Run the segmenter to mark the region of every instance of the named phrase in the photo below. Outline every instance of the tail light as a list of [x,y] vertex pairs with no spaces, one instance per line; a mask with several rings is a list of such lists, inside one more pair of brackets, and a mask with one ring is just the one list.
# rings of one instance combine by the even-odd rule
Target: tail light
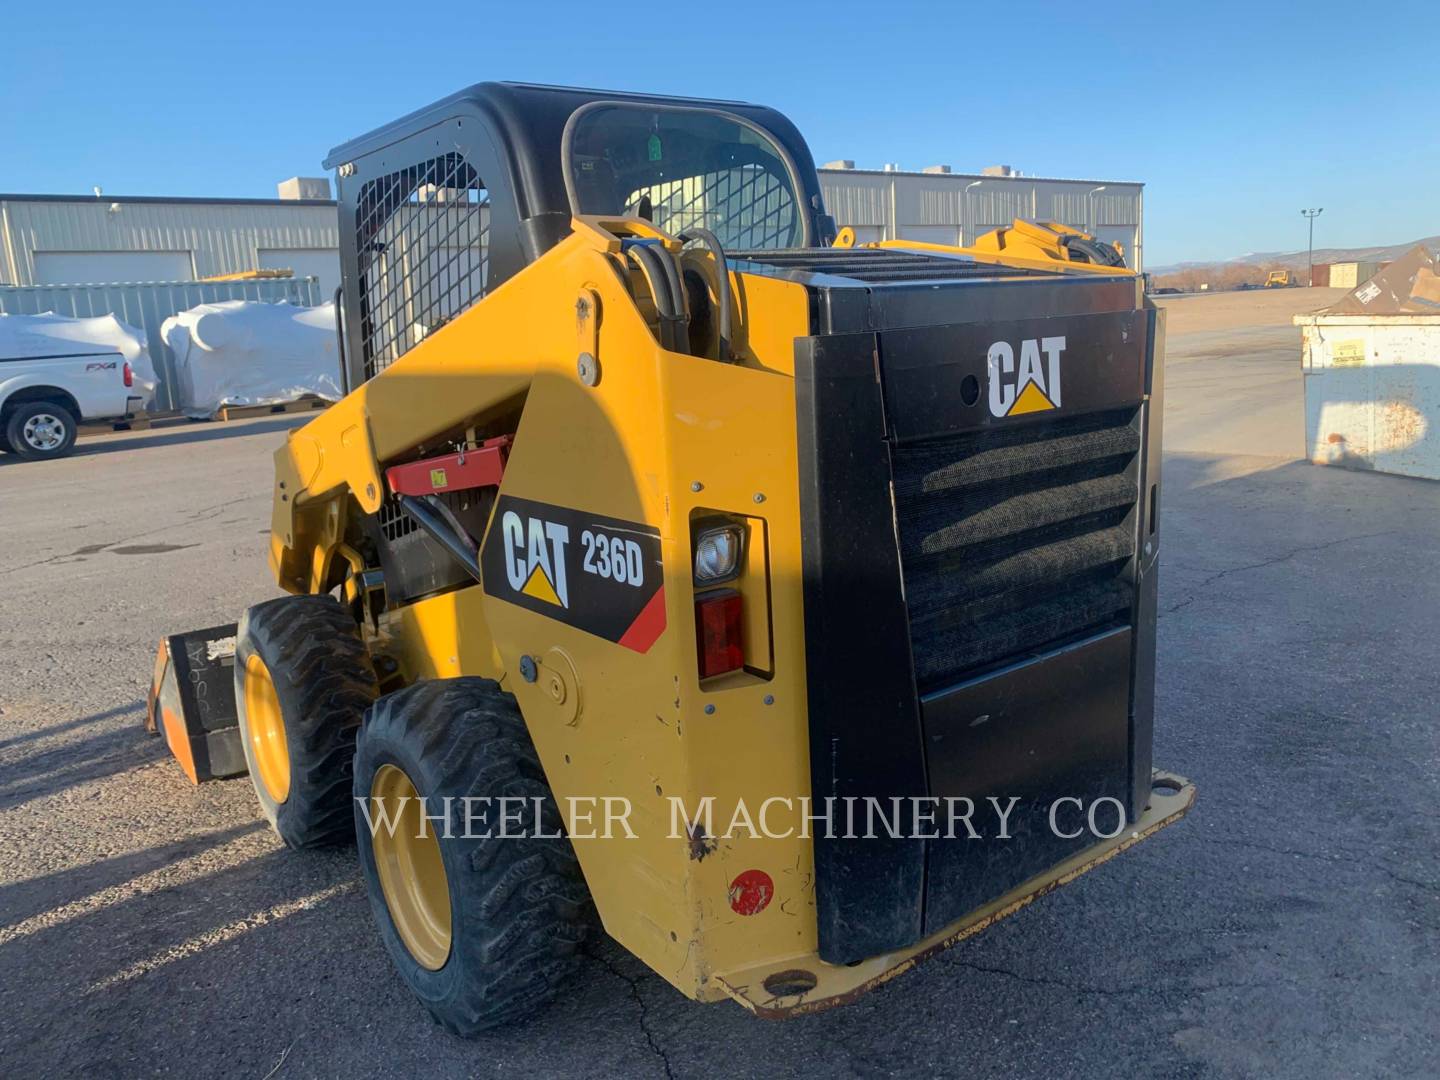
[[740,594],[733,590],[719,590],[700,594],[696,600],[696,620],[700,678],[704,679],[741,669],[744,664],[742,641],[742,602]]
[[128,388],[133,387],[134,383],[134,375],[132,367],[127,360],[123,365],[123,385]]

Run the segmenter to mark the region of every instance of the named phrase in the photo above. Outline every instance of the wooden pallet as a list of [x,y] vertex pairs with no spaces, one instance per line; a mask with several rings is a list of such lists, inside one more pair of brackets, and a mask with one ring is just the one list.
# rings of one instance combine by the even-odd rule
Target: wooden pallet
[[86,421],[82,420],[78,426],[78,436],[86,437],[117,432],[142,431],[149,430],[153,419],[149,413],[126,420]]
[[332,403],[313,395],[307,395],[293,401],[271,405],[245,406],[223,406],[212,415],[211,420],[225,421],[266,415],[303,412],[327,408]]

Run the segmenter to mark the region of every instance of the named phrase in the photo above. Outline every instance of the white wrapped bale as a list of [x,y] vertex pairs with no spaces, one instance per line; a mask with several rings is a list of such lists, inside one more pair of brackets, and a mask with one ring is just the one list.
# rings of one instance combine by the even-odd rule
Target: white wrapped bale
[[285,404],[309,395],[333,402],[341,397],[338,354],[336,344],[333,302],[312,308],[252,301],[228,301],[197,306],[170,317],[162,324],[161,335],[175,357],[178,407],[189,416],[204,419],[226,406],[239,407]]

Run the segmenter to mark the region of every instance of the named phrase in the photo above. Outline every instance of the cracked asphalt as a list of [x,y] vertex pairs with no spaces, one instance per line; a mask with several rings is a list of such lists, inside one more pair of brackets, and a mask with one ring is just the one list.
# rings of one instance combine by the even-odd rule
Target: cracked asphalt
[[436,1028],[397,980],[374,931],[351,851],[291,854],[260,824],[247,781],[192,787],[139,724],[156,641],[164,631],[222,623],[275,591],[265,568],[270,453],[293,419],[275,418],[93,437],[69,460],[32,466],[0,458],[0,1076],[377,1076],[994,1076],[1333,1077],[1440,1074],[1440,835],[1436,637],[1440,637],[1440,485],[1300,463],[1298,336],[1287,315],[1330,299],[1322,290],[1171,301],[1156,763],[1198,781],[1198,806],[1178,825],[847,1008],[785,1022],[755,1021],[735,1005],[695,1006],[606,939],[596,940],[570,993],[528,1024],[464,1043]]

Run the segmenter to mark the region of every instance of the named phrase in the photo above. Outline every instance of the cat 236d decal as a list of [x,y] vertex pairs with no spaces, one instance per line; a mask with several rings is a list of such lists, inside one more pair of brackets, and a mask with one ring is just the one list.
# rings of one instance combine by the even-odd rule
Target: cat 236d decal
[[485,593],[642,653],[647,652],[665,629],[665,604],[659,530],[647,525],[508,496],[500,496],[480,557]]

